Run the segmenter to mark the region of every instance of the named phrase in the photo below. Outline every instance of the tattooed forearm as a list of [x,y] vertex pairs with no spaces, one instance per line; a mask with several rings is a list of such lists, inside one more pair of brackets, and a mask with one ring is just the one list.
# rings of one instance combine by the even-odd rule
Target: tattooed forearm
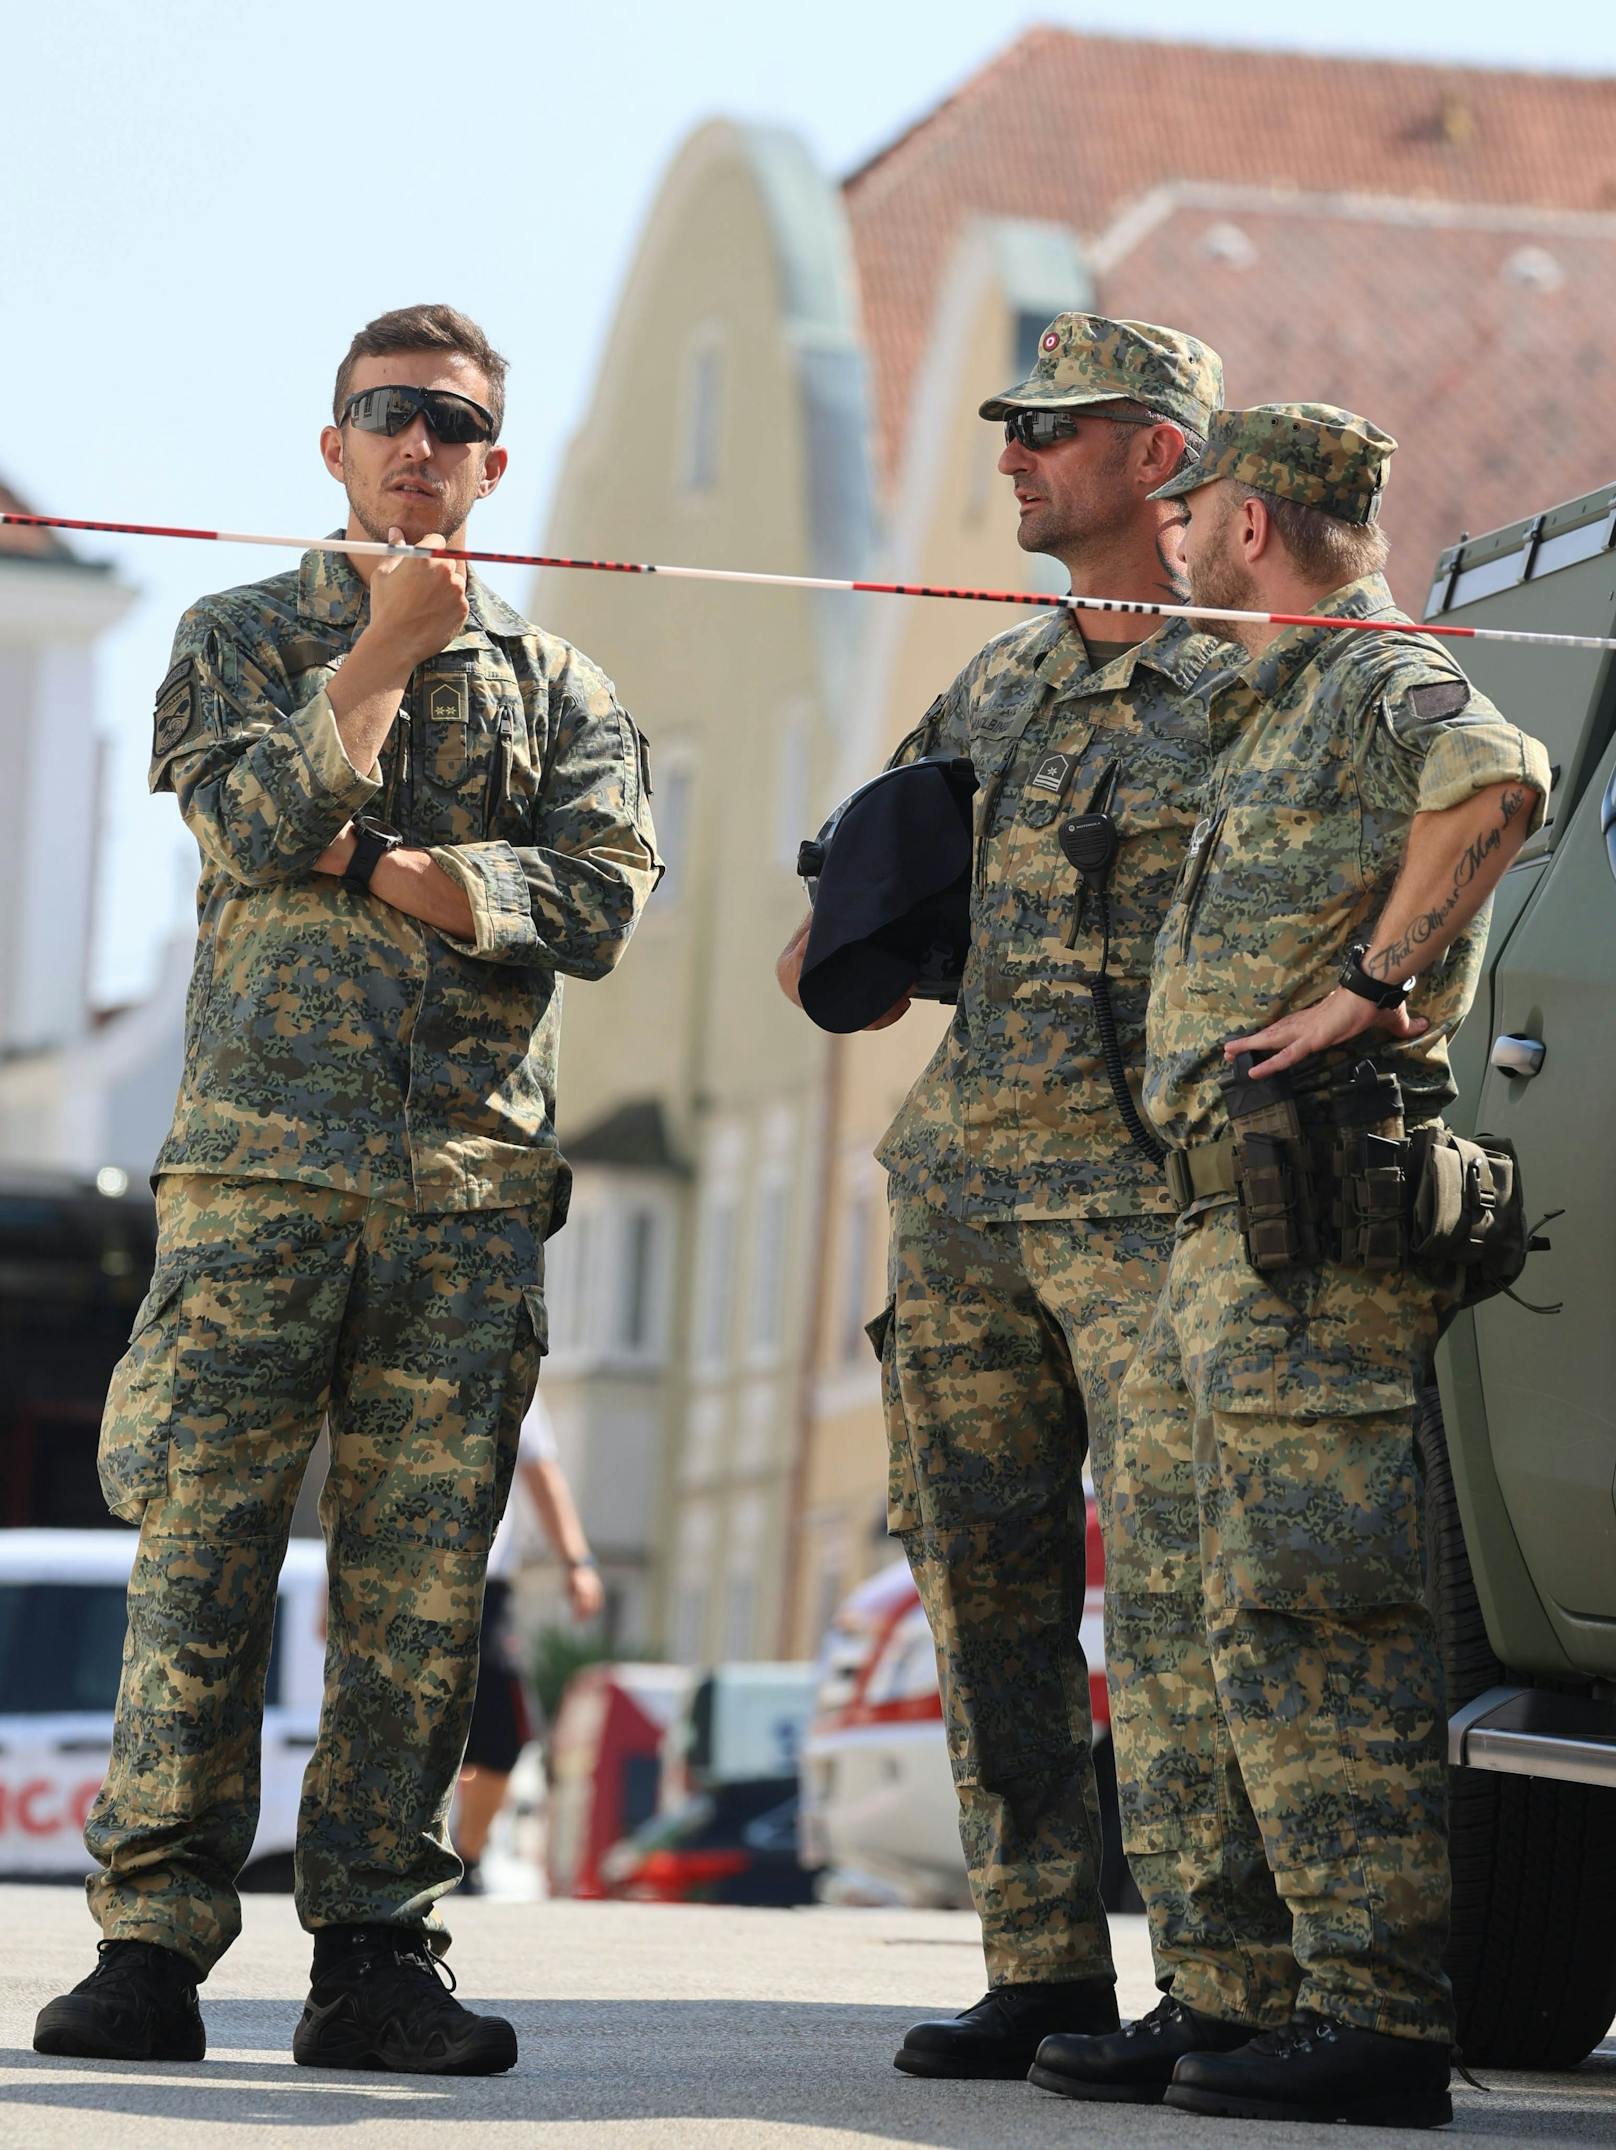
[[1508,786],[1497,796],[1497,821],[1476,834],[1466,846],[1453,867],[1451,885],[1442,897],[1412,920],[1390,944],[1367,954],[1364,967],[1370,974],[1387,982],[1404,978],[1420,967],[1434,937],[1443,936],[1433,957],[1449,939],[1444,930],[1488,862],[1500,849],[1506,832],[1536,797],[1535,790],[1524,786]]

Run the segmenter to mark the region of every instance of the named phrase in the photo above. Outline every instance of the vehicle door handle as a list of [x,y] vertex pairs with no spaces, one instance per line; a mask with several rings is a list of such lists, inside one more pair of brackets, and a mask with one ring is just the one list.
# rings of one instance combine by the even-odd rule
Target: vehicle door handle
[[1490,1065],[1514,1077],[1527,1078],[1536,1075],[1542,1068],[1546,1050],[1544,1043],[1529,1037],[1502,1033],[1494,1041],[1490,1056]]

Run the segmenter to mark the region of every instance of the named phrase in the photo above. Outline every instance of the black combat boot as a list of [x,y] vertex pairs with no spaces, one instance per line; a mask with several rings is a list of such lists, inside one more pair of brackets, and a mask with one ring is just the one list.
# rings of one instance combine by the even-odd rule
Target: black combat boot
[[135,1941],[102,1940],[95,1970],[70,1992],[49,2002],[36,2019],[33,2046],[41,2054],[90,2058],[198,2062],[206,2056],[206,2037],[197,1997],[199,1970],[188,1958],[164,1946]]
[[1164,2100],[1171,2107],[1208,2115],[1304,2122],[1341,2122],[1409,2128],[1432,2128],[1451,2122],[1450,2046],[1375,2033],[1305,2010],[1280,2029],[1259,2034],[1236,2053],[1197,2052],[1180,2060]]
[[1113,1981],[1098,1978],[1058,1983],[1001,1985],[956,2018],[921,2022],[909,2028],[893,2065],[910,2074],[953,2078],[1024,2079],[1042,2040],[1053,2031],[1101,2032],[1114,2029],[1119,2021]]
[[1062,2031],[1043,2040],[1027,2078],[1036,2087],[1074,2098],[1108,2102],[1161,2103],[1179,2062],[1189,2053],[1233,2051],[1257,2036],[1260,2026],[1221,2020],[1195,2011],[1168,1995],[1148,2015],[1109,2034],[1082,2036]]
[[508,2071],[517,2061],[515,2029],[502,2018],[476,2015],[453,1999],[454,1977],[434,1955],[420,1928],[351,1925],[323,1929],[316,1935],[312,1988],[293,2038],[293,2060],[307,2066],[433,2074],[482,2075]]

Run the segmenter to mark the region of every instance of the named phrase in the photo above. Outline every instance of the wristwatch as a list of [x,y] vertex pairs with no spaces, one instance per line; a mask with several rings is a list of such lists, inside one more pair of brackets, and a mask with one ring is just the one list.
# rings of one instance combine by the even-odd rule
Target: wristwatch
[[1398,1008],[1405,1003],[1414,983],[1412,978],[1386,983],[1370,975],[1362,966],[1369,949],[1369,940],[1361,939],[1350,944],[1342,961],[1338,975],[1338,983],[1347,990],[1369,1001],[1382,1010]]
[[360,891],[368,891],[376,865],[383,856],[400,847],[403,841],[401,833],[376,817],[360,814],[353,823],[355,842],[354,851],[342,876],[344,883]]

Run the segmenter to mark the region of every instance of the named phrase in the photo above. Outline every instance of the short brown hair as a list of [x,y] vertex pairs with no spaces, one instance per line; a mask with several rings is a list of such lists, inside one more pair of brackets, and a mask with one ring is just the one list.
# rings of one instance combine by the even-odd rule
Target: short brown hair
[[337,373],[333,402],[333,419],[340,426],[355,364],[362,358],[425,350],[440,350],[471,361],[487,378],[494,439],[502,429],[507,361],[492,346],[482,329],[469,317],[445,304],[426,304],[392,310],[371,321],[355,335]]
[[1351,524],[1317,507],[1282,498],[1261,488],[1242,484],[1236,487],[1235,506],[1243,499],[1256,499],[1264,505],[1293,564],[1304,579],[1330,592],[1384,568],[1390,545],[1378,523]]

